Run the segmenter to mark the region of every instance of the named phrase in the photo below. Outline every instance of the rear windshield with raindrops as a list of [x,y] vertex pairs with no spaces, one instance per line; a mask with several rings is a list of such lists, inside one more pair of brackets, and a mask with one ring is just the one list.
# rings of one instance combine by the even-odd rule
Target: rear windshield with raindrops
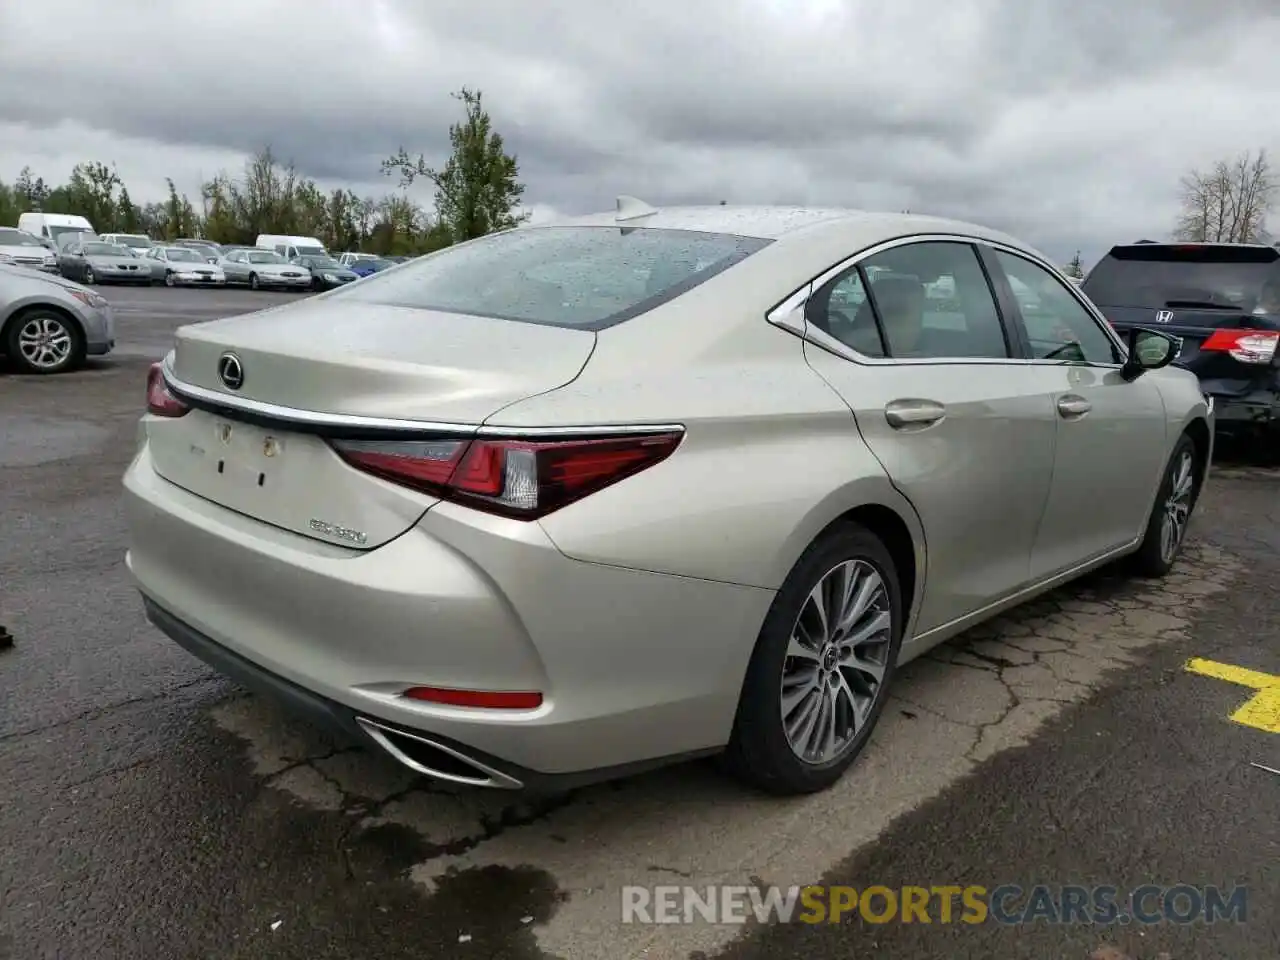
[[771,243],[766,239],[682,230],[583,226],[579,227],[525,227],[447,248],[399,269],[373,276],[330,296],[334,299],[417,308],[587,330],[599,330],[642,314],[684,293]]

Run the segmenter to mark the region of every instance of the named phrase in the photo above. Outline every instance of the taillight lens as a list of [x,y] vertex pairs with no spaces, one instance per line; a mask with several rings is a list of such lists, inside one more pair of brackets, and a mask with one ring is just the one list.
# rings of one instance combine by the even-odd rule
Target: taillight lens
[[447,440],[412,442],[380,441],[330,441],[338,454],[353,467],[395,483],[496,514],[524,519],[541,517],[663,461],[678,447],[683,435],[677,431],[602,438],[532,441],[516,439]]
[[147,412],[156,416],[172,418],[181,417],[188,413],[190,408],[170,392],[163,376],[161,363],[157,362],[152,364],[148,371],[147,384]]
[[1202,352],[1225,352],[1240,362],[1252,364],[1268,364],[1274,359],[1280,342],[1280,331],[1261,331],[1244,329],[1242,330],[1219,330],[1214,332],[1200,348]]

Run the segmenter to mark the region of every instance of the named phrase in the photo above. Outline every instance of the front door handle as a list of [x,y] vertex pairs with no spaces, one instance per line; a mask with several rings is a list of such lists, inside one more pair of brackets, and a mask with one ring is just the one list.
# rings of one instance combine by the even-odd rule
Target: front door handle
[[945,417],[946,410],[943,405],[935,401],[920,399],[901,399],[890,402],[885,408],[886,421],[893,429],[923,428],[942,421]]
[[1065,394],[1057,400],[1057,408],[1061,417],[1068,419],[1076,419],[1082,417],[1091,410],[1091,404],[1083,397],[1073,394]]

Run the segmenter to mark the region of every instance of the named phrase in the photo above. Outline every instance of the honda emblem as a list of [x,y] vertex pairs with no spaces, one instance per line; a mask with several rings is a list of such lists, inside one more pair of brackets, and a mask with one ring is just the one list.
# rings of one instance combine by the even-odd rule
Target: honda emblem
[[1173,312],[1166,310],[1157,311],[1156,318],[1156,322],[1163,324],[1170,323],[1173,319]]

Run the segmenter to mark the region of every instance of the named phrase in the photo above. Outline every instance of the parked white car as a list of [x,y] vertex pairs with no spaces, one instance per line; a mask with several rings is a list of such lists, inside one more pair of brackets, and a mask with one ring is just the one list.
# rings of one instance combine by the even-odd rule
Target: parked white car
[[10,228],[0,228],[0,264],[28,267],[52,274],[60,273],[57,256],[38,238],[21,230]]

